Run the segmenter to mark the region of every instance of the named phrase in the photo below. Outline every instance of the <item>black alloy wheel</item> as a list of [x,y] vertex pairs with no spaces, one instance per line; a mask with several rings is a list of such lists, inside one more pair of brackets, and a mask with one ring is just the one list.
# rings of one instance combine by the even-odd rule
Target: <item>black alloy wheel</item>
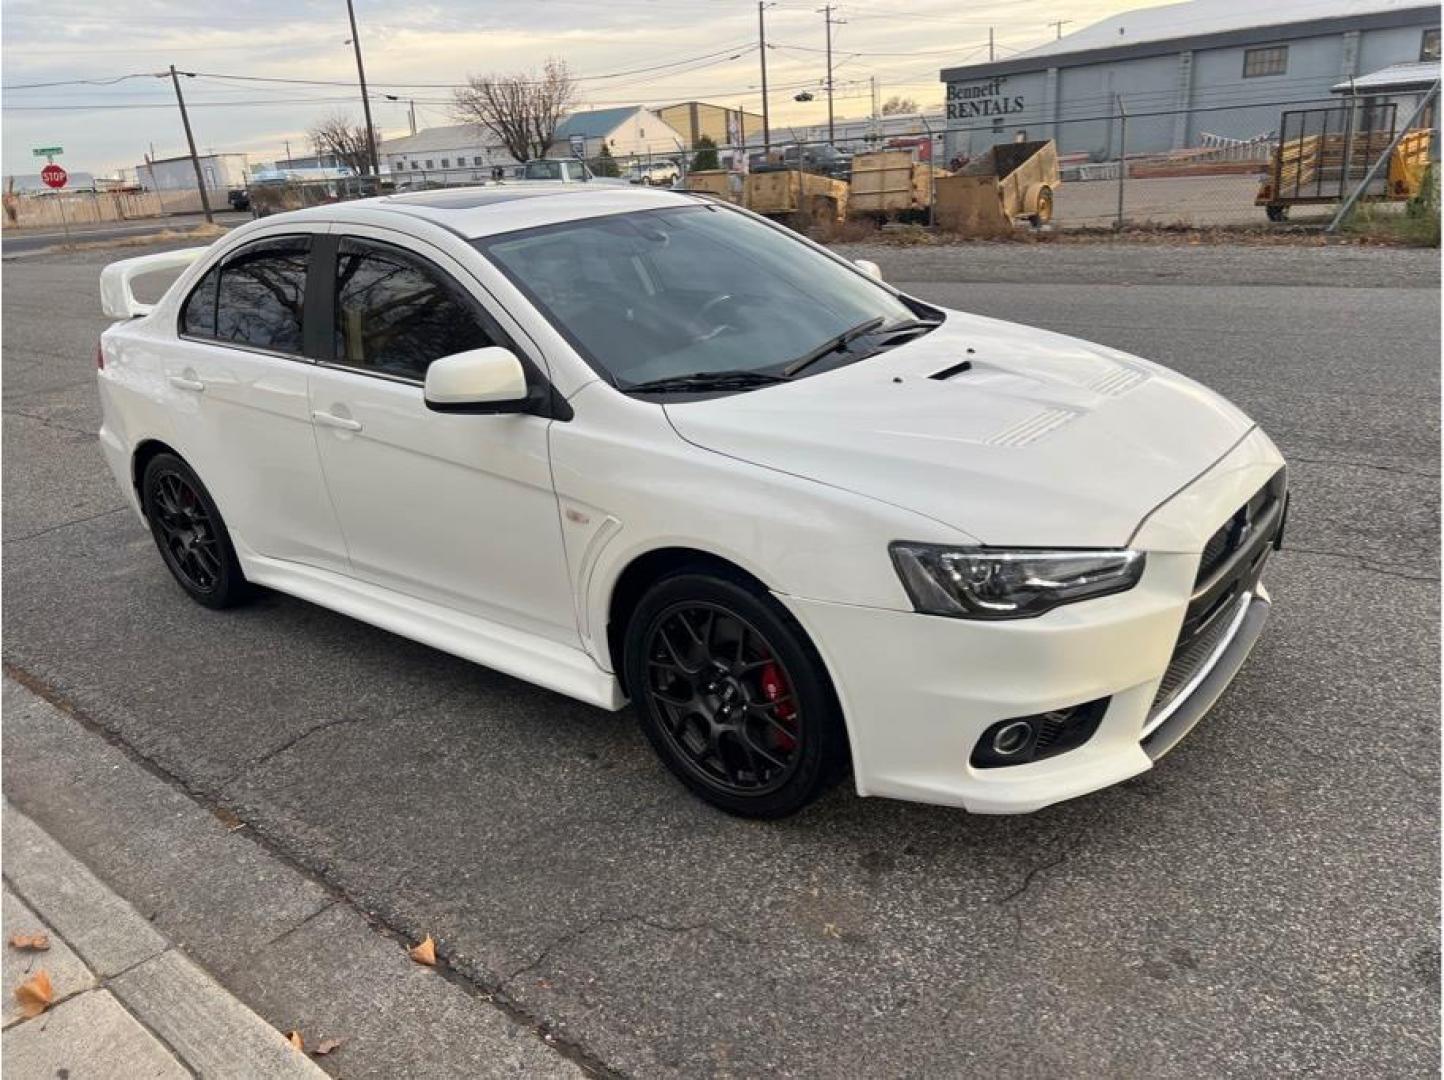
[[191,468],[177,456],[162,452],[148,463],[142,481],[143,509],[157,546],[169,570],[188,595],[203,605],[217,609],[232,606],[250,595],[222,518],[207,490]]
[[776,817],[794,812],[821,793],[836,776],[839,756],[845,757],[845,745],[834,697],[818,657],[801,630],[770,597],[733,582],[707,576],[684,575],[664,580],[643,599],[629,630],[627,675],[646,735],[670,769],[693,791],[724,810],[745,816]]

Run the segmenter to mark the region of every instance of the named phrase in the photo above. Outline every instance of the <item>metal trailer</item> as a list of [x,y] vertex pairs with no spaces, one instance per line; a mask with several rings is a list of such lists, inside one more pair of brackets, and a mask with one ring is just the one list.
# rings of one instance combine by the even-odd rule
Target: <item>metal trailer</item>
[[1281,116],[1280,139],[1267,175],[1258,190],[1254,204],[1264,207],[1270,221],[1284,222],[1291,206],[1340,203],[1364,180],[1373,164],[1388,151],[1387,170],[1378,170],[1361,197],[1373,201],[1406,201],[1420,192],[1430,161],[1431,131],[1425,127],[1406,130],[1390,152],[1398,133],[1396,102],[1372,103],[1355,99],[1343,105],[1286,111]]
[[848,212],[852,215],[863,214],[891,219],[908,218],[925,218],[933,201],[933,185],[936,178],[947,177],[949,173],[925,161],[918,161],[916,149],[887,149],[856,154],[852,160],[851,183],[848,201]]
[[[720,200],[735,203],[740,202],[741,176],[728,170],[712,170],[690,171],[682,180],[684,190],[707,195]],[[737,183],[733,182],[735,176]]]
[[1053,211],[1053,193],[1061,182],[1056,144],[1051,140],[997,144],[952,175],[938,178],[935,183],[937,193],[936,220],[941,228],[970,235],[988,235],[1010,230],[1016,222],[1026,221],[1037,227],[1051,222]]
[[744,205],[749,209],[761,214],[788,218],[810,224],[844,221],[849,199],[849,186],[847,182],[793,169],[751,173],[746,178],[744,189]]

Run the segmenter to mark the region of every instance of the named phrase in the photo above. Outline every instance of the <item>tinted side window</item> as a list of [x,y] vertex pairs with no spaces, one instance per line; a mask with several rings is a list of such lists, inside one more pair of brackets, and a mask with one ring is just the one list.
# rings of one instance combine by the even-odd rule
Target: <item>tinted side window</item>
[[243,248],[221,264],[214,335],[217,340],[283,353],[300,354],[302,350],[302,323],[310,240],[306,235],[260,241]]
[[338,251],[335,308],[335,360],[345,365],[421,381],[431,361],[456,353],[497,344],[482,324],[473,301],[455,281],[423,259],[389,245],[342,239]]
[[188,336],[210,338],[215,337],[217,299],[220,268],[216,266],[206,274],[186,299],[180,316],[180,333]]

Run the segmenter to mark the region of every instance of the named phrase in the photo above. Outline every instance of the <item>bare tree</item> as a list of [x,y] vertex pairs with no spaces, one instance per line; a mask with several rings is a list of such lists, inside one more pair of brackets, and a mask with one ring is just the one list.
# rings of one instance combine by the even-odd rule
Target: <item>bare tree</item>
[[492,133],[518,162],[544,157],[562,117],[577,104],[578,90],[564,61],[554,58],[548,60],[541,71],[502,75],[468,76],[468,87],[456,90],[453,114],[461,122],[478,124]]
[[881,105],[881,115],[911,114],[919,112],[920,109],[915,99],[894,95]]
[[353,170],[358,175],[366,173],[371,165],[369,140],[364,126],[352,123],[344,113],[337,112],[326,117],[312,126],[308,133],[319,157],[326,154],[334,155],[340,162]]

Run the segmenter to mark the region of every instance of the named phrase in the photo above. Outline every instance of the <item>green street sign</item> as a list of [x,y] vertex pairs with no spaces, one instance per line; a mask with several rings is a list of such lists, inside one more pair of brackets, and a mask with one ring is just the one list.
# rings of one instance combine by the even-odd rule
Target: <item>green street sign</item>
[[34,157],[42,157],[59,156],[63,154],[63,147],[54,147],[34,148],[32,151]]

